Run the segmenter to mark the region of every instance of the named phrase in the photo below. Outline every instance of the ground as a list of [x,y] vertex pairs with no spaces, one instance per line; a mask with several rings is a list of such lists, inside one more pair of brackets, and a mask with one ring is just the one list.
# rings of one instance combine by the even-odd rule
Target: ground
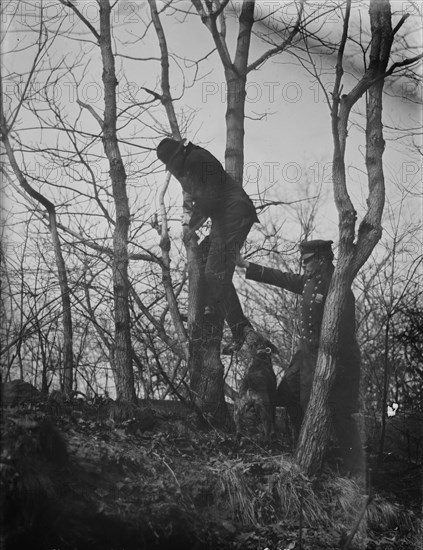
[[358,527],[350,549],[387,550],[421,549],[422,467],[392,457],[380,467],[371,466],[371,501],[368,505],[368,485],[336,475],[335,462],[326,465],[324,472],[314,479],[307,479],[293,462],[289,444],[281,439],[266,449],[255,435],[238,442],[233,434],[221,432],[201,423],[195,414],[175,405],[149,405],[145,403],[139,408],[104,400],[89,404],[83,399],[69,401],[57,395],[54,399],[36,401],[4,408],[2,422],[3,439],[1,465],[3,528],[1,549],[10,550],[25,548],[45,550],[143,550],[158,549],[215,550],[316,550],[344,548],[350,533]]

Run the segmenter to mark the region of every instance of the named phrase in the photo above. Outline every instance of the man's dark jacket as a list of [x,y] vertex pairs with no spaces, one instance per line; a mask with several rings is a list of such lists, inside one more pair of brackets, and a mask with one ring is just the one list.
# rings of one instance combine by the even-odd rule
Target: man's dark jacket
[[243,219],[250,219],[251,223],[258,222],[254,205],[242,187],[236,183],[230,175],[226,173],[220,162],[209,152],[203,148],[190,143],[184,148],[183,178],[180,179],[183,189],[192,196],[194,206],[192,215],[189,225],[192,229],[204,217],[208,217],[215,221],[220,221],[226,224]]

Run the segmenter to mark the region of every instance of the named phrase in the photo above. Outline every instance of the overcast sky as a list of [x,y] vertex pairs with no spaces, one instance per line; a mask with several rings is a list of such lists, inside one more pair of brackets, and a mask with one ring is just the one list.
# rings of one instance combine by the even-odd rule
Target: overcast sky
[[[244,182],[248,192],[258,201],[261,194],[266,190],[266,199],[293,201],[304,197],[304,182],[310,179],[316,189],[321,185],[325,200],[320,210],[319,223],[314,236],[337,240],[337,216],[332,200],[330,164],[332,156],[331,122],[328,106],[315,78],[298,65],[293,55],[287,53],[273,58],[248,76]],[[189,1],[179,0],[176,5],[179,11],[170,10],[161,15],[171,56],[171,86],[176,108],[190,118],[190,124],[184,133],[186,138],[207,147],[223,162],[225,146],[225,81],[221,63],[216,52],[209,54],[214,47],[211,36],[198,17],[184,16],[183,11],[193,8]],[[120,0],[112,16],[116,51],[121,55],[117,60],[121,106],[125,104],[126,90],[130,89],[139,102],[150,98],[141,88],[145,87],[160,92],[160,69],[158,43],[153,27],[143,38],[149,13],[147,1]],[[75,93],[102,115],[103,101],[99,51],[92,38],[73,13],[69,13],[68,20],[61,23],[64,35],[54,42],[50,52],[50,62],[52,66],[64,57],[70,66],[77,56],[79,67],[67,75],[62,71],[59,89],[61,107],[72,119],[79,110]],[[34,50],[21,47],[34,41],[34,35],[22,26],[22,20],[32,25],[39,2],[8,2],[3,13],[2,28],[9,32],[2,50],[6,71],[24,75],[32,62]],[[416,85],[401,81],[387,87],[384,109],[384,123],[389,126],[418,126],[421,122],[421,82]],[[417,157],[400,141],[387,141],[385,159],[388,199],[398,201],[398,185],[418,187],[421,180],[421,166]],[[366,180],[364,160],[364,135],[358,126],[351,126],[347,149],[349,190],[359,213],[366,200]],[[142,117],[153,128],[127,128],[121,132],[125,139],[153,150],[168,127],[163,109],[156,105]],[[410,38],[417,45],[421,34],[421,16],[413,2],[392,2],[393,11],[398,11],[395,22],[407,9],[412,15],[404,26]],[[350,90],[362,68],[359,50],[350,46],[346,53],[345,93]],[[151,201],[153,208],[158,208],[155,187],[164,179],[163,174],[147,177],[148,184],[131,199]],[[89,0],[75,2],[94,27],[99,28],[96,2]],[[326,81],[331,82],[335,57],[321,54],[316,62]],[[333,14],[322,30],[328,36],[337,36],[341,22],[338,15]],[[280,220],[291,216],[286,207],[278,206],[270,209],[262,218]],[[237,29],[235,17],[227,17],[227,32],[229,48],[233,51]],[[415,197],[407,203],[408,217],[418,219],[421,214],[421,202]],[[168,203],[179,204],[181,195],[178,182],[172,181]],[[360,20],[366,28],[367,8],[353,13],[352,30],[357,29]],[[47,17],[59,15],[62,9],[55,0],[44,2]],[[256,15],[262,17],[273,11],[274,2],[257,2]],[[250,62],[268,47],[255,38],[251,45]],[[94,131],[99,126],[87,111],[82,120],[85,130]],[[54,141],[53,135],[26,132],[28,139]],[[299,229],[293,222],[286,225],[291,240],[298,238]],[[10,23],[13,9],[18,10],[21,23]],[[284,2],[285,17],[292,16],[292,3]],[[49,76],[46,70],[36,77],[39,84]],[[358,115],[351,118],[358,125],[364,122]],[[208,57],[197,66],[192,63],[204,56]],[[266,32],[265,25],[256,25],[258,31]],[[234,2],[235,13],[241,2]],[[364,111],[363,100],[357,110]],[[137,157],[137,150],[133,150],[133,162]],[[54,188],[48,191],[54,199]]]

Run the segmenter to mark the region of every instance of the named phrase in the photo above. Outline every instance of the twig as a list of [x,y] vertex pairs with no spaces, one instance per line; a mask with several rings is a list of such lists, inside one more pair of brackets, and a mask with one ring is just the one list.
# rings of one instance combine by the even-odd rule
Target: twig
[[363,518],[368,507],[373,499],[373,495],[369,492],[369,494],[366,499],[361,510],[356,522],[345,543],[342,550],[348,550],[355,535]]
[[164,184],[161,190],[159,198],[161,218],[161,232],[160,247],[162,251],[162,281],[164,286],[170,313],[175,329],[177,333],[179,342],[181,342],[186,352],[186,358],[188,361],[188,341],[187,336],[180,314],[176,297],[173,290],[170,269],[170,240],[168,230],[168,225],[166,208],[165,203],[165,195],[167,191],[172,173],[167,172]]
[[303,517],[304,505],[303,507],[304,501],[304,488],[305,487],[301,486],[300,497],[300,507],[299,528],[299,539],[298,537],[299,550],[302,550],[302,539],[303,521]]

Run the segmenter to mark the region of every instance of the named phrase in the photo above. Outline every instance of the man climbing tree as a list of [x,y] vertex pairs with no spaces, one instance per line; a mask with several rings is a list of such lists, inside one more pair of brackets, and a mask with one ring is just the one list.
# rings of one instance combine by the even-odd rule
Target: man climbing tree
[[208,151],[191,143],[185,146],[183,141],[164,138],[157,148],[157,156],[165,164],[167,169],[179,180],[184,190],[192,197],[194,205],[191,218],[187,220],[184,236],[185,241],[196,237],[195,231],[203,225],[208,217],[212,222],[210,234],[200,245],[205,259],[205,314],[209,316],[217,314],[228,323],[234,340],[222,350],[224,354],[230,354],[240,349],[245,339],[246,331],[253,329],[244,314],[232,281],[236,259],[253,224],[258,222],[256,211],[251,200],[241,186],[236,183],[224,169],[219,161]]

